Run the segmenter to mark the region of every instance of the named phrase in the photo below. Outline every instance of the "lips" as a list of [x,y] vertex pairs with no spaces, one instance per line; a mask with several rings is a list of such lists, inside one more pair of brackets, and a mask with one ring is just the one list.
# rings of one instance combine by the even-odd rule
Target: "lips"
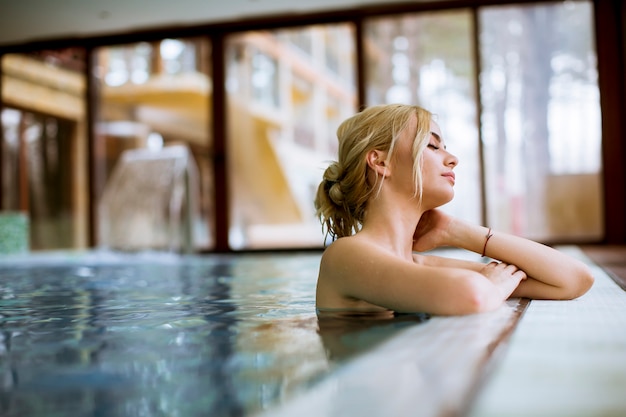
[[448,172],[443,174],[441,175],[447,178],[450,179],[453,184],[455,183],[455,176],[454,172]]

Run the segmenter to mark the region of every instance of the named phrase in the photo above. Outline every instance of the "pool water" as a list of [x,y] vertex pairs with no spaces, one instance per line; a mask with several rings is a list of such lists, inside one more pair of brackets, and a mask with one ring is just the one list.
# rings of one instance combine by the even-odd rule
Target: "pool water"
[[403,317],[392,320],[335,320],[319,322],[314,309],[315,282],[320,257],[318,253],[287,254],[186,256],[152,253],[144,254],[87,253],[29,256],[0,260],[0,416],[244,416],[267,410],[319,382],[351,358],[371,348],[400,330],[424,321],[424,317]]

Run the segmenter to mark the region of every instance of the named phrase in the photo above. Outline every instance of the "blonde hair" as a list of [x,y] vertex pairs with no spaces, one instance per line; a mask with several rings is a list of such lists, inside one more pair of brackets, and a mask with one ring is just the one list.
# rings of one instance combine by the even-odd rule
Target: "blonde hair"
[[372,149],[387,152],[387,161],[391,160],[398,139],[409,126],[413,117],[417,120],[412,148],[413,166],[413,176],[415,184],[415,196],[421,200],[422,191],[421,156],[428,143],[430,135],[430,124],[432,113],[416,105],[390,104],[369,107],[344,121],[337,130],[339,145],[337,161],[331,163],[325,171],[314,201],[317,216],[319,217],[323,227],[333,240],[359,232],[364,219],[368,202],[376,187],[368,181],[366,156]]

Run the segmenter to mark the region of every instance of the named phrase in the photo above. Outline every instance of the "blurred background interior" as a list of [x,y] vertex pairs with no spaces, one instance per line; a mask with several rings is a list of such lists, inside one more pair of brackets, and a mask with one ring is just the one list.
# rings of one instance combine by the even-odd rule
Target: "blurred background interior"
[[311,202],[323,171],[337,151],[335,131],[340,122],[364,106],[395,102],[419,104],[435,113],[450,150],[459,157],[455,200],[444,209],[469,220],[547,243],[626,243],[626,148],[624,133],[626,7],[618,0],[518,1],[478,0],[401,1],[253,1],[101,2],[29,0],[3,3],[0,18],[1,105],[0,198],[2,216],[26,223],[29,251],[105,248],[128,251],[157,250],[195,253],[323,248],[325,238]]

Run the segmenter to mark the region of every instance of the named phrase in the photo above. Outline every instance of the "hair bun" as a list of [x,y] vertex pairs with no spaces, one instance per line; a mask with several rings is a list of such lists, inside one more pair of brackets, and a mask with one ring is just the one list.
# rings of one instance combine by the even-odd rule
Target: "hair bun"
[[334,182],[338,182],[341,176],[342,172],[342,170],[338,162],[332,162],[326,169],[323,176],[323,179],[329,181]]
[[335,182],[332,185],[329,189],[328,193],[329,197],[334,203],[338,205],[342,205],[344,200],[344,196],[340,183]]
[[324,180],[324,187],[328,195],[332,202],[338,205],[342,204],[344,200],[344,195],[341,187],[340,180],[342,172],[341,168],[337,162],[332,162],[325,171],[323,176]]

